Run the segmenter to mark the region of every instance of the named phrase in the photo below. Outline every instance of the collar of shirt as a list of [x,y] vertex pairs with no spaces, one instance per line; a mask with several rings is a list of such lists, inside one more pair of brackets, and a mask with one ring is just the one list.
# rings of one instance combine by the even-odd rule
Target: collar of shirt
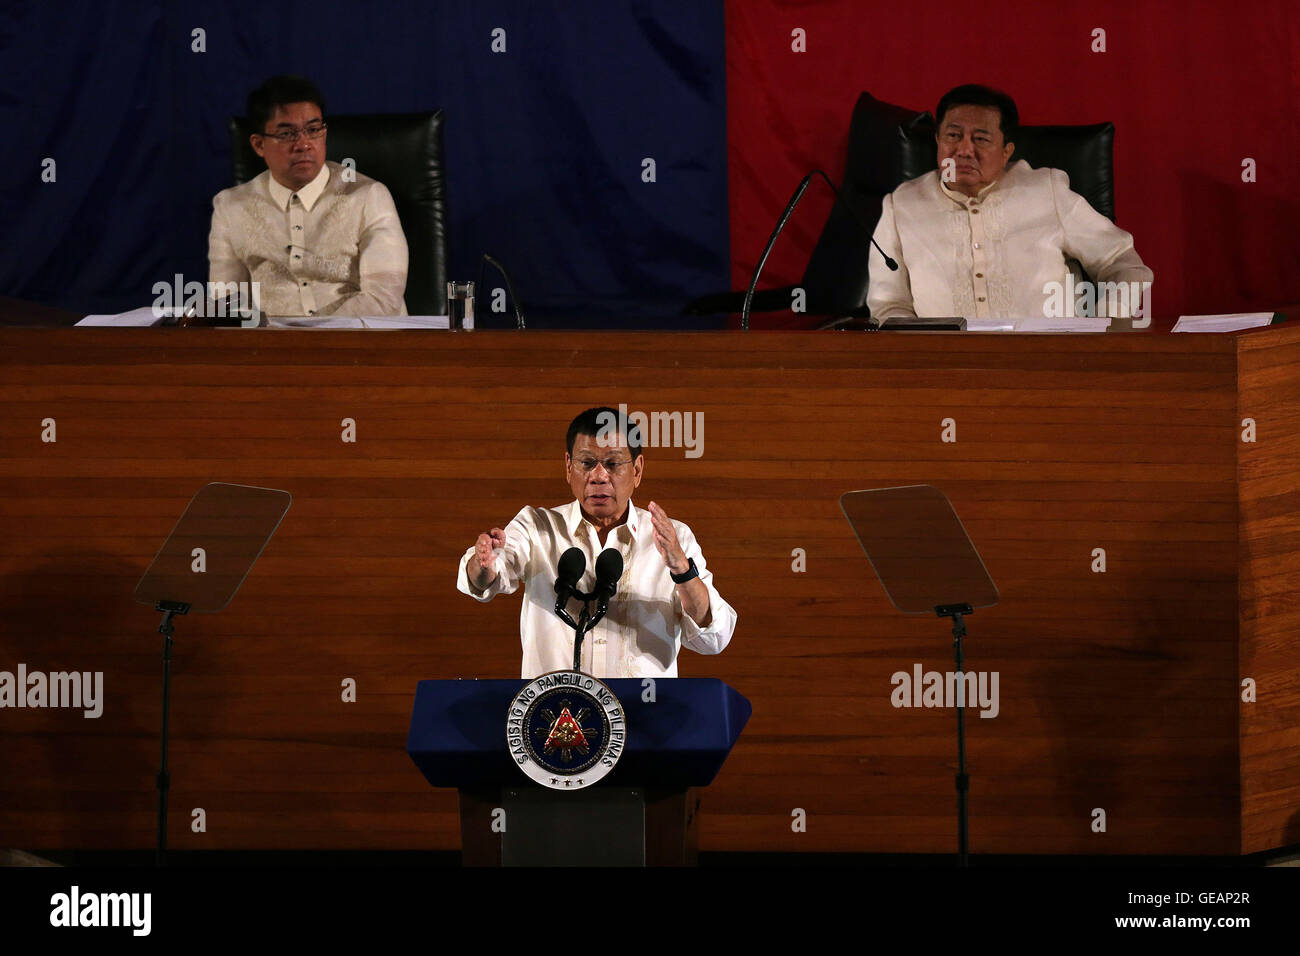
[[330,175],[328,163],[324,163],[318,174],[312,181],[295,192],[282,185],[272,176],[268,172],[268,187],[272,200],[278,207],[287,211],[293,195],[297,194],[305,209],[309,212],[316,201],[324,191]]
[[983,201],[992,190],[1004,182],[1017,164],[1013,164],[1006,168],[998,178],[984,187],[973,197],[951,189],[944,183],[940,176],[939,184],[943,194],[956,203],[964,207],[972,201],[979,202]]
[[[576,536],[581,523],[586,520],[581,508],[580,499],[576,499],[567,506],[565,517],[566,525],[571,535]],[[640,513],[629,498],[627,519],[624,524],[629,530],[634,539],[639,537],[640,526],[644,522],[640,521]],[[611,533],[617,533],[618,525],[611,529]]]

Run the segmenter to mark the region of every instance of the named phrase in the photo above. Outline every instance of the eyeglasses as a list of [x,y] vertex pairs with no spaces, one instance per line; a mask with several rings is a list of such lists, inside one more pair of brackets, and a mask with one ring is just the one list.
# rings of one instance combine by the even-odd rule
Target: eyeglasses
[[589,458],[573,459],[573,464],[578,467],[585,473],[590,474],[598,464],[602,465],[607,473],[612,476],[616,475],[623,467],[632,464],[632,459],[609,459],[602,461]]
[[297,142],[300,135],[305,134],[308,139],[313,140],[318,139],[325,134],[328,124],[322,123],[313,123],[301,128],[284,129],[260,134],[283,145],[291,145]]

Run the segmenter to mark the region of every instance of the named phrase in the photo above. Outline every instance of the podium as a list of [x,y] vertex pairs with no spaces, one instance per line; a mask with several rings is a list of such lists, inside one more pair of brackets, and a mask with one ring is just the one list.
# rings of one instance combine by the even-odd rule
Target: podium
[[692,866],[696,860],[699,789],[711,784],[751,715],[751,704],[720,680],[691,678],[605,680],[624,708],[628,734],[625,751],[616,767],[597,785],[572,791],[551,790],[528,779],[513,762],[506,746],[506,719],[509,705],[526,680],[427,680],[418,682],[406,751],[432,786],[458,788],[463,859],[466,866],[567,865]]

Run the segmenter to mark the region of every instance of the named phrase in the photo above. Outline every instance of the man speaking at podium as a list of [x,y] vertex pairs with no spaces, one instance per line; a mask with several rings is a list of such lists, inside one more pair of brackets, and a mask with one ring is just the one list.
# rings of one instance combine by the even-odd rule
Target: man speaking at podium
[[591,408],[577,416],[567,430],[564,474],[576,500],[557,508],[524,507],[506,527],[481,534],[459,563],[458,589],[482,603],[525,586],[520,619],[523,679],[573,667],[574,630],[554,613],[560,556],[575,546],[585,554],[587,571],[577,586],[589,590],[597,558],[604,549],[615,549],[622,555],[623,571],[605,617],[584,640],[581,670],[598,678],[677,676],[676,654],[682,645],[702,654],[719,654],[730,641],[737,619],[736,611],[718,595],[698,544],[688,525],[672,519],[652,500],[647,510],[635,508],[630,497],[642,480],[644,465],[639,429],[613,408]]

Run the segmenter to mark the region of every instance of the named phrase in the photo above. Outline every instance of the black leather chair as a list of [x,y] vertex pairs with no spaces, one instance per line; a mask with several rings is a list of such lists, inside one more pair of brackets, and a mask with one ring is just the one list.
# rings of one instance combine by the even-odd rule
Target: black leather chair
[[[845,178],[840,193],[810,258],[799,286],[805,290],[808,314],[864,315],[871,257],[880,255],[869,245],[869,233],[880,217],[882,199],[902,182],[938,168],[934,116],[880,101],[864,91],[857,101],[851,122]],[[1022,126],[1016,136],[1012,163],[1023,158],[1033,167],[1058,167],[1069,175],[1071,188],[1085,197],[1094,208],[1114,221],[1113,172],[1113,123],[1080,126]],[[703,296],[686,305],[686,314],[702,315],[741,311],[745,290]],[[752,312],[789,310],[793,286],[755,292]]]
[[[358,171],[385,184],[392,195],[408,245],[409,261],[405,300],[409,315],[446,315],[447,245],[445,179],[442,139],[443,112],[437,112],[341,116],[328,114],[327,159],[340,162],[345,158],[354,159]],[[229,122],[234,182],[241,185],[267,168],[248,143],[251,130],[244,117],[235,117]]]

